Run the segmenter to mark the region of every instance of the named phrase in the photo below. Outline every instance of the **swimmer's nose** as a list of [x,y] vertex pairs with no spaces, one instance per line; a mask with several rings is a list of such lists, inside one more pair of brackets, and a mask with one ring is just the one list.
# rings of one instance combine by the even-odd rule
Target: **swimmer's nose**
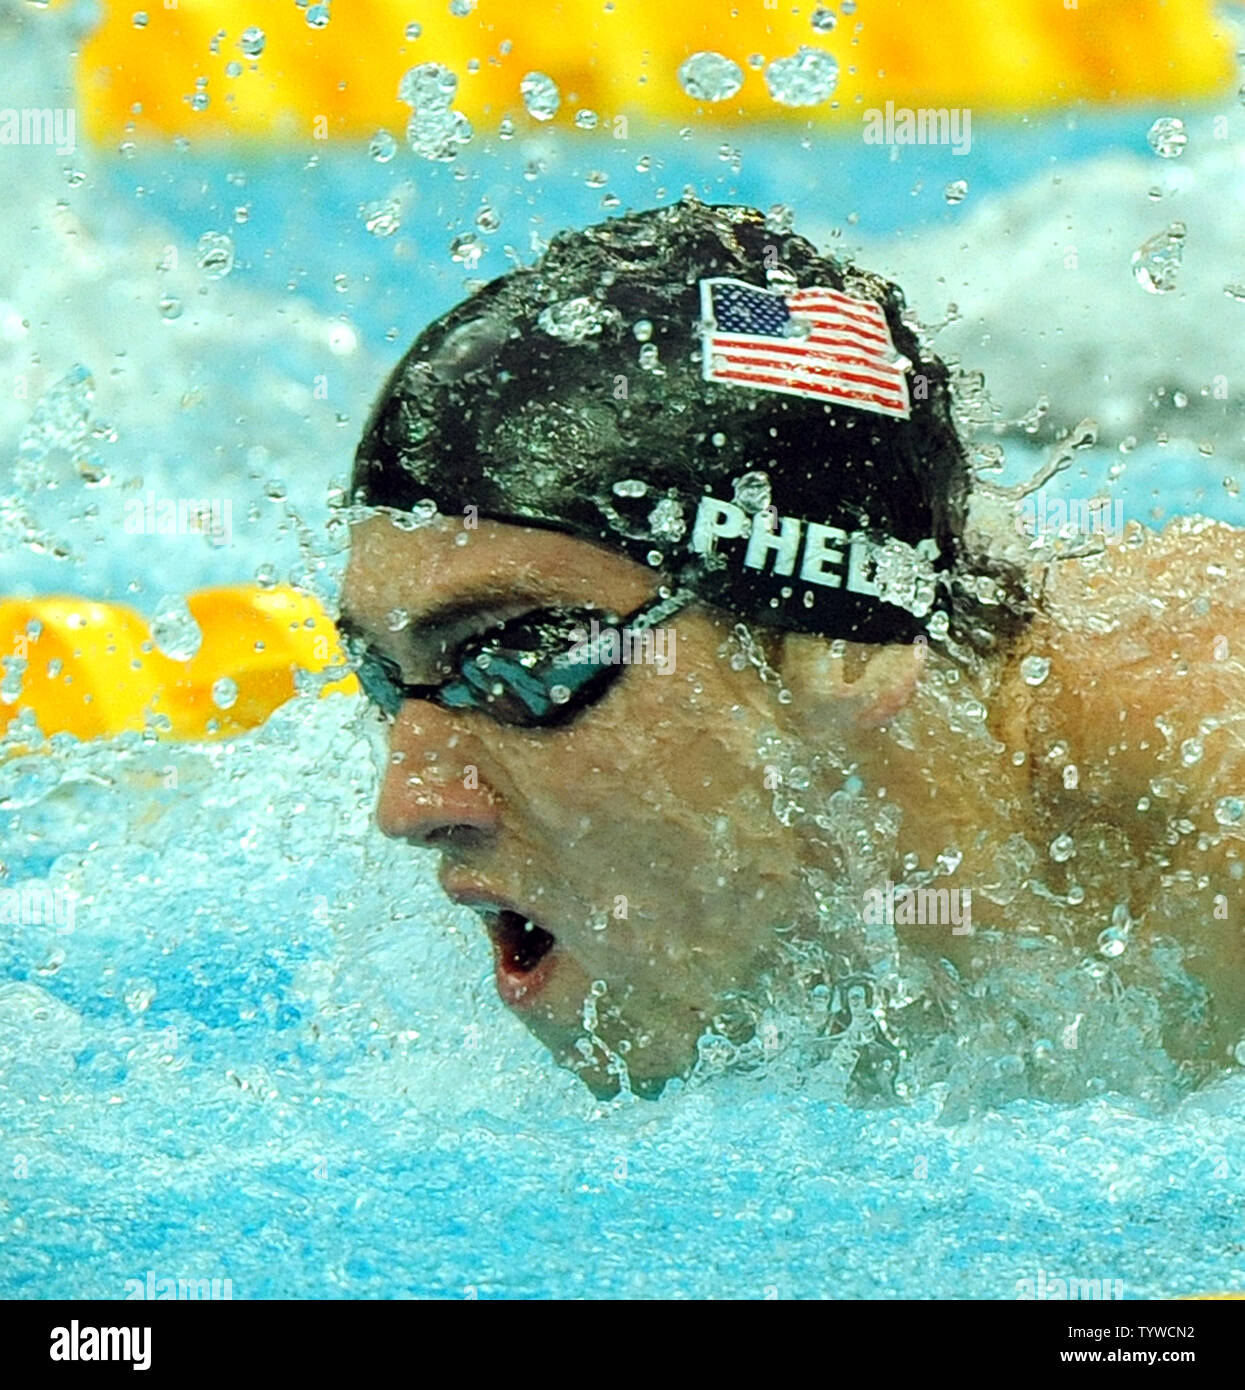
[[486,839],[495,833],[499,824],[499,802],[493,790],[480,775],[478,767],[449,749],[451,730],[439,727],[440,712],[413,703],[405,707],[391,729],[390,758],[377,803],[377,824],[384,835],[428,848],[446,840]]

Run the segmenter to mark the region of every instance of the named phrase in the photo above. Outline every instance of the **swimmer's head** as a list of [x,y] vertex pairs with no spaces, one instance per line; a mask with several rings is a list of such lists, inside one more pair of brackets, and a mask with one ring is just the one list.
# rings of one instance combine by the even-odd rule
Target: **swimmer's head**
[[407,511],[431,502],[446,516],[552,527],[617,550],[741,615],[773,627],[862,641],[899,641],[960,615],[972,597],[954,595],[970,480],[965,455],[951,419],[947,369],[908,325],[899,288],[818,252],[806,238],[772,228],[755,209],[684,202],[556,236],[539,262],[494,280],[427,328],[394,370],[373,412],[356,455],[354,486],[358,501]]
[[[499,992],[563,1063],[604,1094],[624,1071],[642,1093],[689,1069],[705,1031],[742,1039],[757,1016],[750,993],[788,957],[793,925],[817,916],[846,839],[812,801],[827,788],[792,792],[772,764],[856,766],[867,799],[902,803],[884,732],[929,670],[924,634],[964,633],[980,648],[1002,629],[973,610],[963,533],[970,474],[951,419],[947,371],[906,323],[899,289],[827,257],[750,209],[683,203],[556,237],[541,261],[488,284],[424,331],[388,381],[357,451],[354,498],[377,511],[355,526],[341,613],[367,689],[391,718],[391,754],[377,813],[384,832],[442,852],[442,886],[482,914],[494,946]],[[649,625],[666,632],[678,660],[664,668],[627,638]],[[565,661],[587,629],[598,634],[595,657]],[[762,371],[735,372],[769,343]]]

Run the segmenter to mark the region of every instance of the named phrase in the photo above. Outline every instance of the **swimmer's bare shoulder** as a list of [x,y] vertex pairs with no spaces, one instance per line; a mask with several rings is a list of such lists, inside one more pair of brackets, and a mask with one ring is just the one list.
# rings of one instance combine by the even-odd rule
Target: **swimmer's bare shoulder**
[[1035,753],[1062,737],[1081,774],[1078,788],[1127,807],[1153,792],[1152,783],[1162,778],[1169,799],[1193,803],[1241,771],[1241,732],[1245,716],[1245,531],[1199,517],[1175,520],[1159,534],[1134,525],[1099,555],[1053,564],[1043,595],[1043,609],[1023,645],[1050,658],[1050,676],[1033,694],[1028,713],[1030,748]]
[[1107,817],[1130,836],[1137,862],[1151,867],[1145,898],[1133,898],[1134,911],[1148,911],[1152,927],[1193,943],[1209,979],[1245,981],[1245,817],[1232,824],[1233,800],[1245,796],[1245,530],[1197,517],[1175,520],[1159,533],[1132,526],[1100,555],[1054,563],[1044,591],[1042,612],[1026,634],[1018,658],[1029,652],[1051,659],[1049,675],[1038,687],[1016,686],[1031,760],[1034,801],[1051,825],[1074,825],[1081,816]]

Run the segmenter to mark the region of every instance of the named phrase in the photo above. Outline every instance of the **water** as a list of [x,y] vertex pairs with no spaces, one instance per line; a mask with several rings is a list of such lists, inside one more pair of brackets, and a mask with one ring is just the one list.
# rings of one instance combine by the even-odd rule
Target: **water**
[[[925,1064],[907,1104],[885,1112],[845,1107],[793,1051],[752,1072],[709,1075],[656,1101],[594,1102],[496,1000],[489,951],[474,914],[449,906],[433,882],[434,856],[382,841],[373,827],[374,748],[354,699],[294,700],[254,734],[217,745],[56,741],[5,767],[0,846],[8,884],[39,884],[73,903],[73,921],[4,926],[0,945],[0,1296],[121,1297],[128,1278],[229,1276],[236,1296],[1014,1297],[1018,1281],[1046,1273],[1122,1279],[1129,1298],[1244,1286],[1245,1076],[1231,1068],[1193,1095],[1156,1049],[1144,1009],[1096,1003],[1074,1051],[1055,1028],[1084,982],[1048,987],[1044,958],[999,963],[1019,998],[1035,973],[1033,1050],[1064,1076],[1059,1100],[1025,1098],[1007,1045]],[[0,338],[8,371],[29,374],[27,399],[0,395],[0,439],[16,470],[0,508],[0,594],[76,591],[165,614],[162,642],[190,644],[177,596],[211,583],[290,577],[331,602],[340,582],[344,542],[323,527],[378,383],[419,325],[564,226],[600,219],[603,191],[585,180],[598,167],[625,207],[671,200],[689,182],[715,200],[791,206],[800,229],[898,277],[942,350],[987,373],[980,418],[1009,426],[1002,485],[1031,474],[1054,429],[1094,415],[1100,435],[1051,486],[1061,495],[1107,491],[1148,524],[1194,509],[1241,525],[1238,395],[1216,396],[1215,379],[1240,382],[1239,225],[1245,112],[1216,140],[1212,111],[1180,111],[1189,139],[1178,159],[1157,158],[1146,135],[1170,108],[980,129],[970,156],[906,148],[892,161],[849,137],[830,147],[749,135],[737,169],[709,142],[674,136],[595,145],[478,131],[452,167],[404,149],[379,162],[363,143],[302,158],[146,146],[129,158],[83,149],[66,162],[0,147],[0,171],[29,189],[22,216],[5,222]],[[232,537],[126,537],[120,520],[127,487],[232,500]],[[1154,296],[1133,279],[1132,252],[1176,219],[1189,228],[1176,288]],[[6,40],[35,92],[55,85],[66,46],[25,29]],[[400,194],[402,225],[387,237],[369,232],[359,206]],[[453,259],[450,243],[473,225],[486,232],[478,265]],[[809,63],[790,75],[793,97],[830,79]],[[483,204],[501,216],[497,237],[475,221]]]

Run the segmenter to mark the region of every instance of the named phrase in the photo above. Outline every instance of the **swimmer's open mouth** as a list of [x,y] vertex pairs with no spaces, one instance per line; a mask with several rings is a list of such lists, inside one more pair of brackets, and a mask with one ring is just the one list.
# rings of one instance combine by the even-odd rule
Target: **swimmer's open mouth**
[[519,913],[506,909],[499,912],[482,912],[492,940],[506,970],[517,975],[526,975],[535,968],[554,946],[554,937]]
[[452,899],[473,909],[485,924],[493,947],[496,985],[503,1002],[513,1007],[522,1007],[533,1002],[547,981],[556,963],[554,956],[555,936],[481,886],[451,883],[443,879],[442,886]]
[[520,1009],[533,1003],[548,979],[554,963],[552,956],[555,937],[515,910],[476,907],[487,927],[494,951],[495,981],[501,999],[510,1007]]

